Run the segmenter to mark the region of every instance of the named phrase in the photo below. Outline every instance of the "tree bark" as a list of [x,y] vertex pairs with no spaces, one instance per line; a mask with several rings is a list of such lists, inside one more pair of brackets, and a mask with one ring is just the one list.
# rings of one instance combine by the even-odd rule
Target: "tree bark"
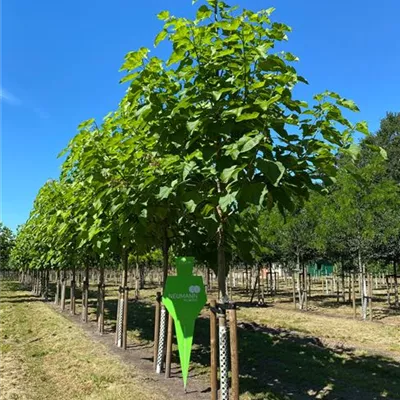
[[166,282],[166,281],[168,274],[169,253],[169,241],[168,237],[167,226],[164,226],[163,241],[162,249],[163,257],[163,266],[162,285],[163,289],[164,289]]

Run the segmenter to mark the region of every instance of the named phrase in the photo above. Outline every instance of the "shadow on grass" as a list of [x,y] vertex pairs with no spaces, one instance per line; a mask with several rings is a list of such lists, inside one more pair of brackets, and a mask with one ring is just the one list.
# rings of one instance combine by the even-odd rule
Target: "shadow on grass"
[[[400,399],[400,363],[381,357],[358,355],[350,349],[333,349],[325,347],[318,338],[300,336],[295,333],[285,330],[274,329],[259,325],[242,323],[238,325],[240,380],[240,392],[249,394],[250,398],[261,399],[298,399],[321,398],[344,399],[377,399],[381,398]],[[149,343],[153,341],[154,327],[154,305],[150,303],[131,301],[128,307],[128,331],[135,331],[135,335],[143,344],[129,344],[133,347],[148,348],[150,360],[152,347]],[[209,319],[199,318],[196,323],[192,354],[192,376],[207,374],[210,362]],[[105,303],[105,317],[115,325],[117,306],[117,299],[107,299]],[[174,345],[173,362],[179,362],[178,353]],[[178,370],[173,374],[179,374]]]

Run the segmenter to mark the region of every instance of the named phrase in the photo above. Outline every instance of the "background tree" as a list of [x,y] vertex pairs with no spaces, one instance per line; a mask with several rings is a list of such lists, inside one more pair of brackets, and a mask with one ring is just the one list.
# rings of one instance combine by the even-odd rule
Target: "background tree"
[[15,237],[12,231],[0,221],[0,269],[7,269],[10,267],[9,263],[12,249],[15,243]]

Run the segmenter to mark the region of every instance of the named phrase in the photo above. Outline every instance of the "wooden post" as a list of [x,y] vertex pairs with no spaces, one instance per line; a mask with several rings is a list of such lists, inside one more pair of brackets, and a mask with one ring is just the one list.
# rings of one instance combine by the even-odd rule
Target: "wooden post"
[[72,271],[72,277],[70,285],[70,313],[71,315],[75,315],[75,266],[73,266]]
[[117,307],[116,322],[115,341],[115,345],[118,345],[118,340],[120,324],[120,310],[122,305],[121,298],[121,286],[120,288],[119,286],[118,291]]
[[173,335],[173,324],[174,322],[172,317],[170,313],[168,313],[168,325],[167,338],[166,357],[165,374],[165,378],[170,378],[171,368],[172,347]]
[[59,305],[60,297],[60,272],[58,269],[56,272],[56,289],[54,303],[55,305]]
[[216,300],[211,300],[210,303],[210,365],[211,369],[210,373],[211,387],[211,400],[217,400],[217,394],[218,390],[217,385],[218,385],[217,380],[217,323],[215,311],[216,307]]
[[339,280],[337,276],[334,277],[335,282],[336,294],[336,302],[339,303],[339,296],[340,298],[339,294],[340,290],[339,285]]
[[293,301],[294,307],[296,310],[296,284],[295,280],[294,271],[292,276],[293,290]]
[[233,308],[229,310],[229,320],[230,340],[231,362],[231,392],[233,400],[239,400],[239,370],[238,349],[237,326],[236,309],[234,304]]
[[124,307],[123,312],[123,327],[122,346],[125,351],[127,347],[127,343],[128,313],[128,300],[129,288],[125,286],[123,294],[124,301],[123,302]]
[[372,273],[371,275],[370,273],[369,278],[369,283],[368,287],[369,291],[369,313],[370,321],[374,320],[373,319],[372,301],[373,289],[372,285],[373,283]]
[[157,292],[156,296],[155,311],[154,340],[153,361],[153,366],[155,370],[156,368],[157,360],[157,356],[159,340],[160,317],[160,308],[161,292]]
[[99,279],[98,288],[98,295],[97,314],[98,318],[97,323],[99,333],[103,334],[104,332],[104,312],[105,290],[105,283],[104,270],[104,266],[101,262],[100,267]]
[[353,310],[354,318],[356,318],[356,292],[355,285],[356,287],[355,278],[355,272],[353,272],[352,275],[352,298]]
[[62,271],[61,284],[61,311],[64,311],[65,309],[65,302],[66,288],[66,284],[65,273],[66,272]]
[[85,271],[85,276],[83,284],[82,299],[82,321],[86,323],[88,322],[88,310],[89,290],[89,267],[87,264]]
[[389,277],[390,276],[386,275],[385,280],[386,280],[387,294],[387,303],[390,307],[390,292]]

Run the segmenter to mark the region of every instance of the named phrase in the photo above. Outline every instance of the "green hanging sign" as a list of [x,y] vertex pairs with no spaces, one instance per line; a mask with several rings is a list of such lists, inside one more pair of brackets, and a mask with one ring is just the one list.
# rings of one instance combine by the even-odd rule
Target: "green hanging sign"
[[171,315],[174,321],[183,380],[186,389],[191,352],[195,322],[198,315],[205,304],[207,299],[202,277],[200,276],[193,276],[194,257],[176,257],[177,276],[171,276],[167,277],[166,283],[162,299],[163,304]]

